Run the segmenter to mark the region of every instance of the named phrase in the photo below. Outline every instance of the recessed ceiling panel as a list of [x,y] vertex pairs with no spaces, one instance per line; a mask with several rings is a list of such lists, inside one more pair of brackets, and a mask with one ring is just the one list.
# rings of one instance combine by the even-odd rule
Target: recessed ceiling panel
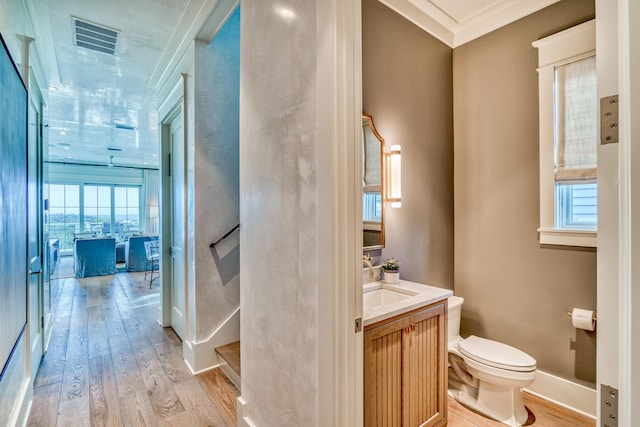
[[470,18],[490,8],[495,6],[499,3],[504,3],[504,0],[458,0],[454,1],[448,0],[429,0],[432,4],[456,22],[461,23]]
[[191,0],[110,0],[106,2],[79,0],[47,1],[53,43],[58,66],[60,82],[53,85],[48,95],[49,139],[53,146],[49,148],[49,160],[86,163],[107,164],[114,148],[120,149],[116,157],[118,164],[149,166],[157,165],[158,142],[157,121],[157,100],[155,90],[146,85]]

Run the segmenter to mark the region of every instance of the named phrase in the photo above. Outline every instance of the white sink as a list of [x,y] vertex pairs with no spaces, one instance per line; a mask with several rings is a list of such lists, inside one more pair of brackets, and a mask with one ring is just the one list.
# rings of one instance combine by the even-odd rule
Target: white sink
[[403,280],[400,280],[399,284],[388,284],[381,281],[369,283],[363,285],[363,324],[365,327],[390,318],[445,299],[454,293],[450,290]]
[[363,305],[368,307],[372,307],[386,305],[395,303],[407,299],[417,294],[413,293],[400,292],[393,290],[384,288],[380,288],[363,293]]

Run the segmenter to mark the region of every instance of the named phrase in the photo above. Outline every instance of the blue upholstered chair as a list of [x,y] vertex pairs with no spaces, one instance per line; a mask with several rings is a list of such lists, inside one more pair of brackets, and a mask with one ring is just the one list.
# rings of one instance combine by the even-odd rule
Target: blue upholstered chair
[[147,257],[145,250],[144,242],[151,240],[158,240],[159,236],[157,235],[142,235],[140,236],[131,236],[125,244],[125,254],[127,265],[127,272],[141,272],[146,270]]
[[85,277],[115,274],[116,268],[116,259],[115,238],[106,237],[104,238],[98,238],[76,239],[74,245],[74,263],[75,277],[81,278]]

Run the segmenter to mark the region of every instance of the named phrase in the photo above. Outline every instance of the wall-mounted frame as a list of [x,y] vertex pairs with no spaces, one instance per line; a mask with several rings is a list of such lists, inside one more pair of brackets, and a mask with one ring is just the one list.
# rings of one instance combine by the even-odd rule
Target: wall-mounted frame
[[0,379],[1,382],[12,357],[16,350],[27,324],[27,179],[27,165],[28,97],[27,90],[18,69],[11,56],[2,34],[0,34],[2,45],[0,49],[0,238],[3,247],[0,256]]
[[367,251],[381,249],[385,246],[384,209],[386,163],[384,158],[385,148],[384,138],[380,135],[375,127],[372,116],[367,114],[362,114],[362,181],[363,203],[363,250]]

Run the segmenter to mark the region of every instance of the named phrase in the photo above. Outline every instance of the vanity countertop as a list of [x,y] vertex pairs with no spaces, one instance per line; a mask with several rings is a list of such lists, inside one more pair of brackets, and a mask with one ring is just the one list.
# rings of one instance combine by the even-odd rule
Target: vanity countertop
[[[433,303],[441,301],[453,295],[453,291],[446,289],[403,280],[400,280],[398,284],[388,284],[383,281],[374,282],[363,285],[363,325],[367,326]],[[388,293],[385,291],[392,291]]]

